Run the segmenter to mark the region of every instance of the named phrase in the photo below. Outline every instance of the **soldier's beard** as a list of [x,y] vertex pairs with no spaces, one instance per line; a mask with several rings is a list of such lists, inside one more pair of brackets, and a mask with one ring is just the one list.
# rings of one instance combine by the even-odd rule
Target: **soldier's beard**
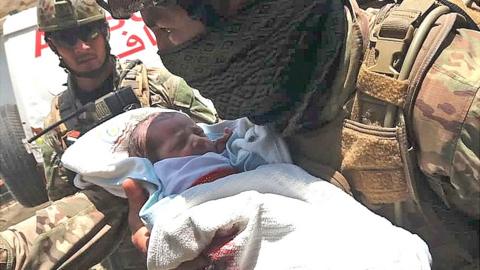
[[302,1],[280,0],[253,1],[254,2],[226,21],[219,20],[214,26],[208,26],[205,34],[166,53],[159,53],[165,66],[173,73],[183,78],[193,87],[197,88],[202,94],[213,101],[220,116],[225,119],[233,119],[246,116],[258,124],[273,122],[283,127],[293,114],[303,114],[304,106],[298,105],[308,102],[309,92],[324,91],[322,82],[327,72],[338,55],[343,42],[345,27],[345,21],[342,1],[332,0],[310,0]]

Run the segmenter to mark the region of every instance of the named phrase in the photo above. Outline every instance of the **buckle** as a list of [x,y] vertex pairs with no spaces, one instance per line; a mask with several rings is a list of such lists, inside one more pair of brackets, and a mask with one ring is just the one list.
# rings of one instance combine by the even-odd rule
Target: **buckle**
[[415,28],[413,25],[417,19],[421,16],[421,12],[413,10],[406,10],[399,8],[397,8],[388,15],[386,20],[373,31],[370,40],[375,43],[375,64],[369,67],[369,70],[378,73],[384,74],[396,78],[399,76],[398,64],[401,64],[401,60],[409,46],[414,36]]

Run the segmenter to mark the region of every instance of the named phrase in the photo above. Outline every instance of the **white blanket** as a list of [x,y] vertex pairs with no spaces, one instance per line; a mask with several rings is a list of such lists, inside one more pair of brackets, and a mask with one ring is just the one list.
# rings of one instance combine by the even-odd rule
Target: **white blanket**
[[391,224],[388,220],[376,215],[339,189],[324,181],[320,181],[296,166],[287,164],[264,165],[256,170],[229,176],[211,183],[194,187],[176,196],[165,198],[156,204],[157,210],[162,213],[155,222],[151,235],[148,253],[148,269],[172,269],[184,262],[194,259],[202,253],[212,258],[219,269],[349,269],[390,270],[403,269],[407,270],[430,269],[431,258],[427,246],[419,237]]

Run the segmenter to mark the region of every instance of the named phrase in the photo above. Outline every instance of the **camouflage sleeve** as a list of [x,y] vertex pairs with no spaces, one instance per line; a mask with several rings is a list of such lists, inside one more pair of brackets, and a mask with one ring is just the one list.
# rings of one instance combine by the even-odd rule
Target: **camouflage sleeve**
[[54,201],[74,193],[79,190],[71,183],[74,175],[69,171],[64,168],[61,164],[61,153],[55,151],[54,147],[48,144],[43,144],[41,147],[42,150],[44,173],[45,173],[46,185],[48,196],[51,201]]
[[53,204],[37,211],[34,216],[10,227],[4,231],[0,232],[0,269],[87,269],[105,259],[122,240],[128,238],[127,212],[128,208],[125,200],[114,196],[99,187],[94,187],[88,190],[83,190],[72,196],[68,196],[52,203]]
[[164,68],[148,68],[147,70],[150,92],[151,106],[160,106],[172,109],[180,110],[190,115],[195,121],[211,124],[218,121],[217,113],[211,101],[203,97],[199,92],[199,91],[191,87],[181,78],[172,74]]
[[430,69],[423,82],[415,104],[413,117],[414,131],[418,145],[418,160],[420,168],[427,176],[430,185],[441,198],[447,206],[458,209],[464,213],[476,219],[480,218],[480,90],[480,32],[461,29],[456,34],[449,46],[443,50]]
[[450,176],[452,184],[445,188],[445,193],[450,194],[449,199],[450,203],[458,207],[471,216],[480,219],[480,130],[480,92],[477,86],[477,91],[473,102],[468,110],[467,115],[463,124],[455,150],[452,162],[453,167]]

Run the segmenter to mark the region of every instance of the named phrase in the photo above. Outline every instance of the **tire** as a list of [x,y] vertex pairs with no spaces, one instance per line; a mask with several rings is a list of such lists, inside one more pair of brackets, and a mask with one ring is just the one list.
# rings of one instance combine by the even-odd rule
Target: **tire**
[[37,169],[37,163],[33,155],[28,153],[25,148],[22,141],[25,137],[25,135],[20,117],[16,105],[7,104],[0,106],[0,173],[3,177],[8,188],[18,202],[24,206],[31,207],[44,203],[48,200],[47,192],[44,178]]

